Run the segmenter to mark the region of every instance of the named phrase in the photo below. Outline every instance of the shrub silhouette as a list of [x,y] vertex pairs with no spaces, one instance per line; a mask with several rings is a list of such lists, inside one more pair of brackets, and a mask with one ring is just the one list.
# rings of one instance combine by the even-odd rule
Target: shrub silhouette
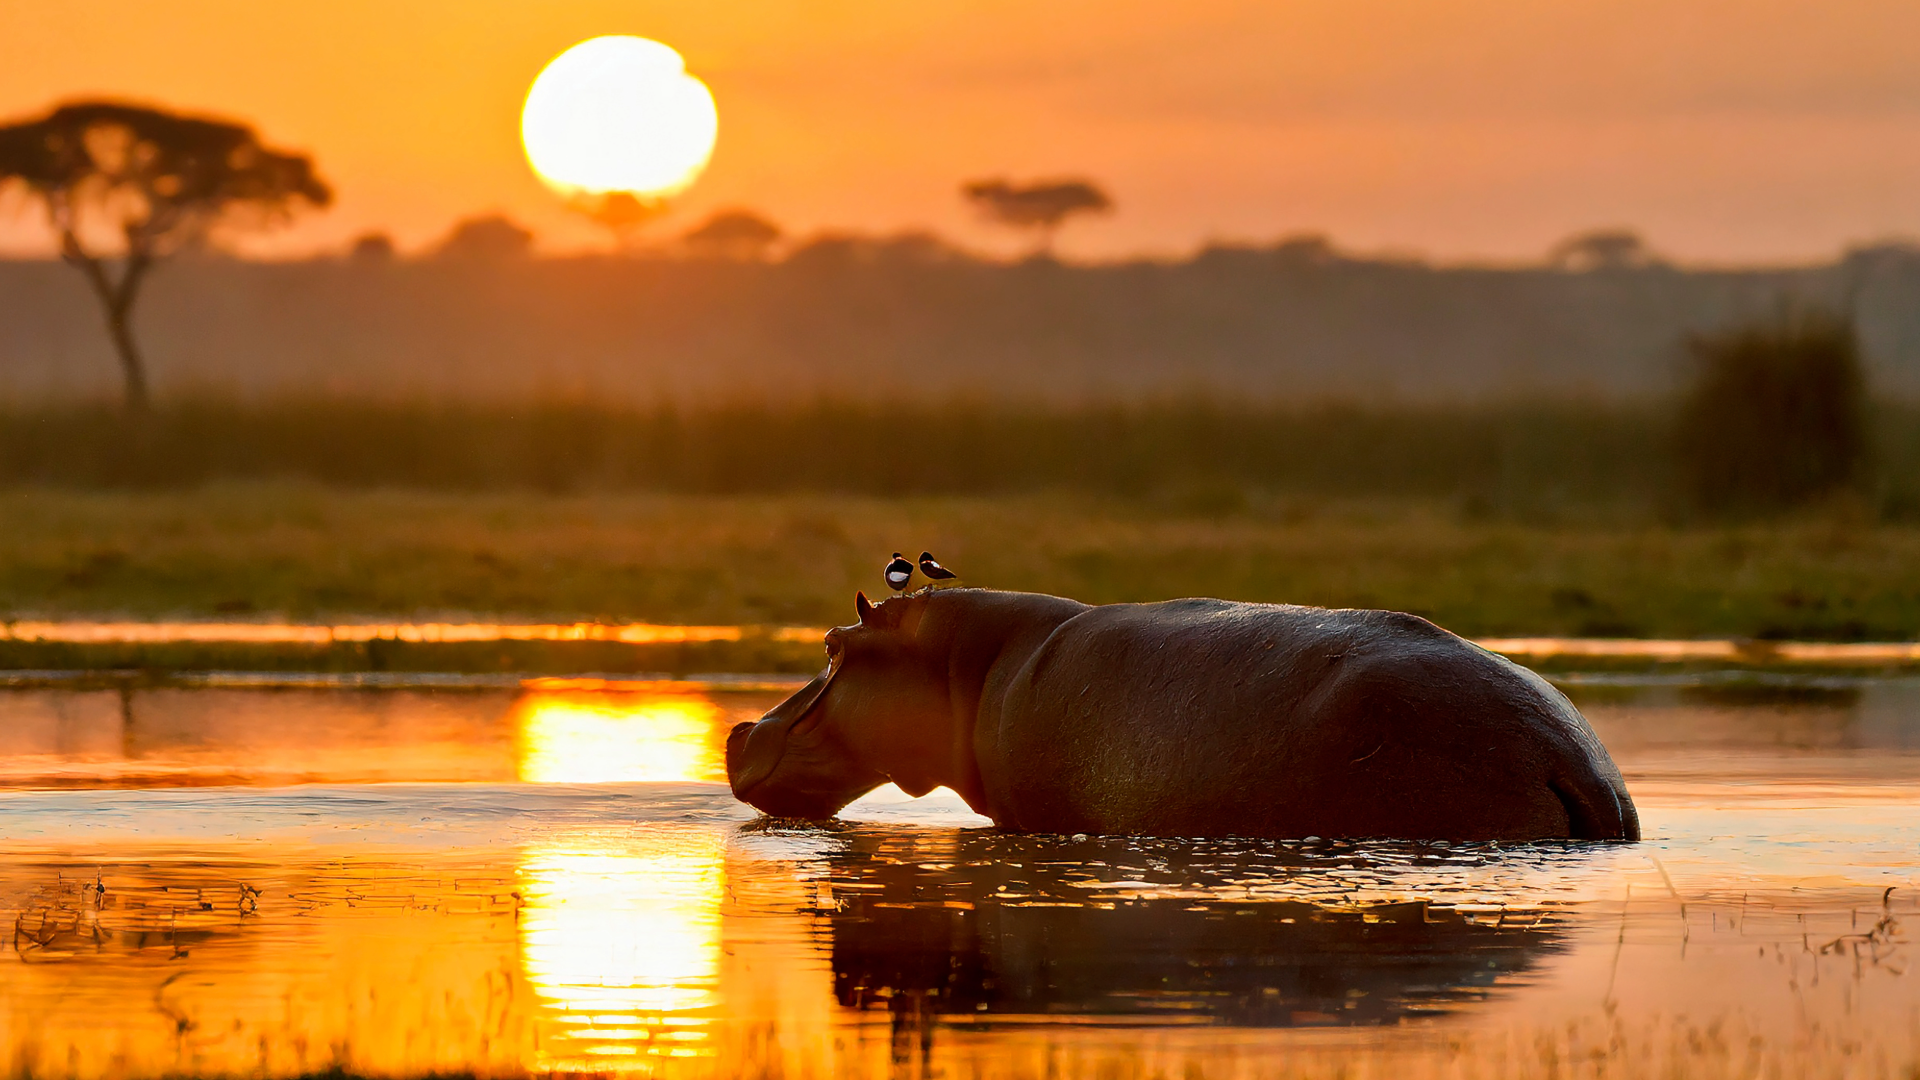
[[1688,344],[1697,370],[1680,404],[1675,447],[1680,481],[1697,509],[1716,514],[1753,514],[1784,509],[1850,485],[1857,479],[1866,458],[1865,386],[1857,334],[1850,322],[1827,310],[1789,310],[1774,318],[1694,338]]

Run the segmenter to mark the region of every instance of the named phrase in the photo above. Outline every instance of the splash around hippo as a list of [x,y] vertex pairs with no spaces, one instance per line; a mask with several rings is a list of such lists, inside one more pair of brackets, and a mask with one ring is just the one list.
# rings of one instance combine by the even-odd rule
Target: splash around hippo
[[1170,836],[1339,837],[1482,840],[1639,839],[1637,813],[1614,763],[1578,710],[1539,676],[1411,614],[1198,600],[1095,606],[1046,595],[953,588],[874,604],[857,597],[858,623],[827,632],[828,669],[758,722],[738,725],[727,740],[727,767],[734,795],[770,815],[823,819],[888,780],[915,796],[946,785],[1001,827],[1019,831]]

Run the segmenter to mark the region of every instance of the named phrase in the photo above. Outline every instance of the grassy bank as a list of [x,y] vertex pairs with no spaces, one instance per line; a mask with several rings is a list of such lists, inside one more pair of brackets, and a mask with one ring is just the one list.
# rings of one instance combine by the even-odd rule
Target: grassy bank
[[879,567],[889,551],[930,548],[980,586],[1049,591],[1100,603],[1200,595],[1416,610],[1461,633],[1900,639],[1920,637],[1920,527],[1872,520],[1851,503],[1770,525],[1674,526],[1649,517],[1595,515],[1533,520],[1490,518],[1450,500],[1265,497],[1203,512],[1136,499],[1046,494],[890,500],[848,495],[732,496],[347,491],[284,483],[216,486],[182,491],[75,491],[15,488],[0,494],[0,612],[8,617],[89,616],[322,619],[470,616],[528,619],[820,625],[847,621],[855,588],[879,593]]

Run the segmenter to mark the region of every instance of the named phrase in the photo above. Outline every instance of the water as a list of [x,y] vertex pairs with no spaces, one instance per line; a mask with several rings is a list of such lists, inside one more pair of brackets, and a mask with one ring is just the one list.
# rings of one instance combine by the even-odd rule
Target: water
[[1756,681],[1586,679],[1570,687],[1626,771],[1649,835],[1641,845],[1186,842],[999,835],[952,797],[877,793],[826,827],[759,822],[721,784],[723,732],[782,695],[659,684],[608,689],[14,689],[0,693],[0,1069],[17,1076],[299,1075],[337,1068],[368,1075],[614,1073],[642,1076],[1908,1076],[1920,1039],[1920,984],[1907,931],[1920,907],[1920,682],[1829,678]]

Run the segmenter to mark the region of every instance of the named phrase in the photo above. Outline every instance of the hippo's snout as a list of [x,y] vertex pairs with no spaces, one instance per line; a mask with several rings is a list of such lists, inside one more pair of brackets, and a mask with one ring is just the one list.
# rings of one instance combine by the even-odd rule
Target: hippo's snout
[[760,723],[747,721],[735,725],[729,734],[726,746],[726,763],[730,786],[736,798],[748,802],[747,793],[771,773],[780,755],[780,747],[767,745],[771,740],[763,738],[757,746],[751,736]]
[[749,735],[755,725],[754,721],[745,721],[735,725],[730,731],[726,741],[725,754],[725,762],[730,784],[736,797],[741,797],[745,787],[740,783]]
[[744,721],[735,725],[730,731],[726,745],[726,756],[730,771],[738,753],[745,744],[748,734],[755,725],[755,721]]

